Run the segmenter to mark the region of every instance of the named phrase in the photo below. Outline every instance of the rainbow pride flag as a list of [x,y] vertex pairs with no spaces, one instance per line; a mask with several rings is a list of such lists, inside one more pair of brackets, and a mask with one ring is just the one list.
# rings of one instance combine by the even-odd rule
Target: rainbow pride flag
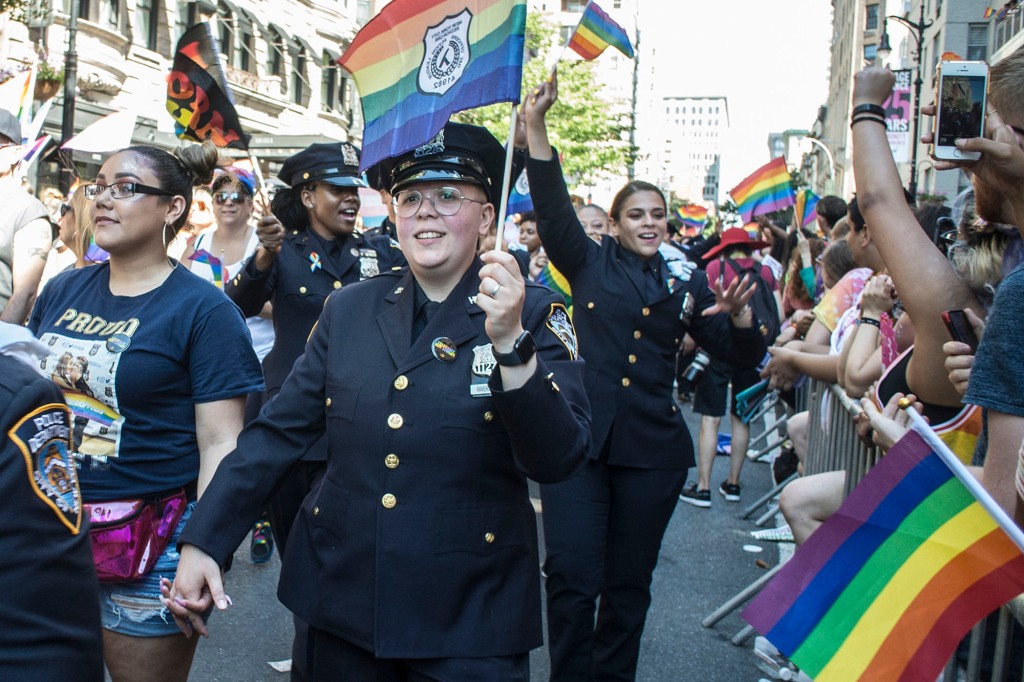
[[977,621],[1024,590],[1024,536],[915,412],[915,429],[900,440],[857,486],[834,516],[816,531],[743,613],[743,617],[816,682],[840,680],[935,680],[960,640]]
[[816,210],[816,205],[820,198],[808,189],[804,189],[797,193],[795,207],[795,214],[800,217],[800,223],[801,227],[806,227],[816,222],[817,217]]
[[730,193],[745,224],[749,223],[756,216],[777,211],[796,204],[796,195],[791,183],[791,179],[783,157],[779,157],[764,165],[742,181]]
[[747,233],[751,240],[756,240],[760,239],[761,233],[761,228],[759,224],[755,222],[744,224],[743,228]]
[[688,227],[700,228],[704,226],[708,214],[708,210],[702,206],[690,204],[681,206],[677,209],[676,213],[682,224]]
[[565,300],[568,313],[572,315],[572,298],[571,287],[564,275],[557,270],[554,266],[549,263],[542,270],[536,279],[536,283],[541,284],[561,295]]
[[210,267],[214,277],[213,283],[223,291],[224,285],[224,268],[221,260],[204,249],[199,249],[192,254],[189,258],[195,262],[206,264]]
[[609,17],[607,13],[591,0],[585,9],[568,45],[574,51],[586,60],[594,60],[609,47],[614,47],[627,57],[632,59],[635,55],[631,42],[624,29]]
[[360,172],[384,158],[396,156],[425,143],[440,132],[452,113],[498,102],[520,102],[526,10],[526,0],[393,0],[362,28],[338,63],[353,75],[360,94],[364,121]]
[[990,6],[984,10],[983,15],[983,19],[988,19],[992,17],[995,13],[995,9]]

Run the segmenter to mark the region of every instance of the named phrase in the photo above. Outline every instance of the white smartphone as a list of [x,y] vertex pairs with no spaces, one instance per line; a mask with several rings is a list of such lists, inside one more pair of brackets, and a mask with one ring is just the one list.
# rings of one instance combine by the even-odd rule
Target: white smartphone
[[983,136],[989,68],[984,61],[941,61],[939,67],[936,102],[937,107],[934,128],[934,139],[931,150],[931,156],[936,159],[949,160],[978,160],[981,153],[962,151],[955,146],[955,140],[979,137]]

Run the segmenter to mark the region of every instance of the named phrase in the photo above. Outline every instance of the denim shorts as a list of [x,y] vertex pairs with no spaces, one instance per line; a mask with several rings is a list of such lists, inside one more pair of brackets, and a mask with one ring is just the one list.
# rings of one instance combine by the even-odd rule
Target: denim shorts
[[121,634],[138,637],[160,637],[179,633],[172,615],[160,602],[160,579],[165,576],[172,581],[176,574],[179,556],[176,546],[179,537],[195,506],[195,501],[187,505],[167,546],[150,572],[140,580],[121,582],[105,582],[99,584],[102,628]]

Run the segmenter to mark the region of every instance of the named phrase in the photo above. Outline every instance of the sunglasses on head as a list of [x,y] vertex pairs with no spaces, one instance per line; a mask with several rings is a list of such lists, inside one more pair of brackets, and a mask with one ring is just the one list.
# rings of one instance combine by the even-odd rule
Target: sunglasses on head
[[213,194],[213,200],[215,204],[222,205],[229,200],[235,203],[238,203],[248,198],[247,194],[237,191],[228,192],[226,191],[221,191]]
[[62,204],[60,208],[60,212],[59,213],[60,217],[64,217],[68,212],[73,210],[69,204]]

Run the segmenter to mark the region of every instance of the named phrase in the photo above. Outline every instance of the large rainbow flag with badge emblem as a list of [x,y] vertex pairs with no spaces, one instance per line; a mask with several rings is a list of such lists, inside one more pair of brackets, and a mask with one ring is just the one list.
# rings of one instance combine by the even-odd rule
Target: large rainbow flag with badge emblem
[[338,63],[353,75],[360,95],[364,122],[360,172],[379,161],[416,148],[437,135],[451,115],[459,111],[505,101],[519,103],[520,97],[526,13],[526,0],[393,0],[362,28]]
[[838,510],[803,545],[743,613],[745,619],[816,682],[856,680],[935,680],[963,636],[978,620],[1024,591],[1024,535],[929,427],[911,410],[914,428],[875,465]]
[[744,223],[749,223],[757,216],[777,211],[796,204],[796,197],[784,157],[779,157],[764,165],[746,178],[730,192]]

